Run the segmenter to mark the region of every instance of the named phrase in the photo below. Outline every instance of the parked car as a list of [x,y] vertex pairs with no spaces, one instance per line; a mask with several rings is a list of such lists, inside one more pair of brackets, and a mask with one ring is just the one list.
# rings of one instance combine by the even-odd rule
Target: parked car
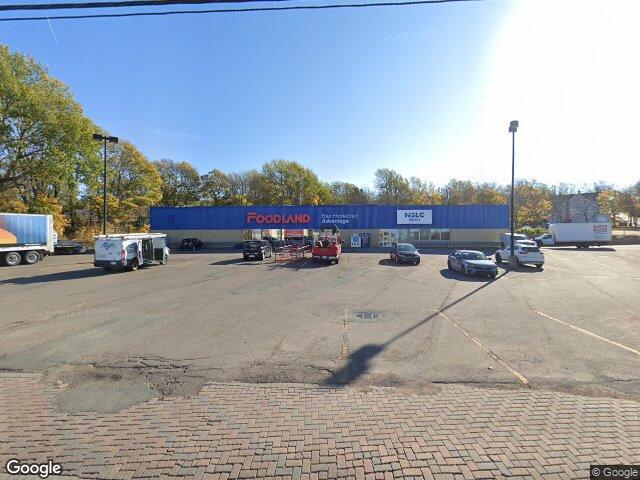
[[[516,243],[514,247],[514,253],[517,259],[518,266],[529,264],[536,266],[538,268],[542,268],[545,260],[543,253],[534,241],[522,241]],[[506,245],[505,247],[498,250],[495,254],[496,262],[500,263],[508,260],[511,254],[510,245]]]
[[83,254],[88,253],[88,248],[86,245],[72,241],[60,241],[54,245],[54,254],[59,255],[79,254]]
[[552,246],[556,243],[555,242],[552,235],[549,233],[547,233],[534,238],[536,243],[539,247],[544,245],[547,246]]
[[186,238],[181,240],[180,246],[180,250],[199,250],[204,249],[204,243],[200,239],[196,238]]
[[394,243],[391,248],[390,255],[391,260],[397,263],[412,263],[418,265],[421,259],[419,251],[414,245],[406,243]]
[[250,240],[244,242],[243,256],[244,260],[249,260],[247,259],[254,258],[260,260],[264,260],[264,258],[273,256],[273,250],[269,242],[265,240]]
[[482,252],[469,250],[459,250],[448,256],[447,265],[450,270],[457,270],[468,276],[471,276],[477,274],[487,275],[495,278],[498,273],[498,268],[495,262],[494,262]]

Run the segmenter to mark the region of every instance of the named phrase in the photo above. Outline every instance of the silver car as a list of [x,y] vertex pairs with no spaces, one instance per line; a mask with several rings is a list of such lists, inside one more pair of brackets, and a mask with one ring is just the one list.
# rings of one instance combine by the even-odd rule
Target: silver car
[[468,276],[471,276],[477,274],[487,275],[495,278],[498,273],[498,267],[492,260],[483,253],[479,251],[467,250],[459,250],[449,255],[447,263],[450,270],[457,270]]

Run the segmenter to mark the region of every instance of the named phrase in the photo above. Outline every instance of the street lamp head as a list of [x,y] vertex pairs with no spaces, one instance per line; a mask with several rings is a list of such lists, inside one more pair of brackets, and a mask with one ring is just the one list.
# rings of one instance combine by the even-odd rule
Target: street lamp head
[[514,120],[510,122],[509,128],[509,132],[512,133],[516,132],[518,128],[519,124],[520,123],[516,120]]
[[106,138],[108,139],[107,140],[112,143],[118,143],[118,137],[110,136]]
[[104,138],[101,134],[95,133],[93,135],[93,139],[98,141],[102,141]]

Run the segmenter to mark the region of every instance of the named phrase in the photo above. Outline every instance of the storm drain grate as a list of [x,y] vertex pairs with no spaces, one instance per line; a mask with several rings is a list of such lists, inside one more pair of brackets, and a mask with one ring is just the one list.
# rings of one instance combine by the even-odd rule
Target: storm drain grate
[[368,320],[380,318],[384,316],[383,313],[379,312],[369,311],[364,311],[362,312],[357,312],[354,314],[357,318],[366,319],[370,319]]

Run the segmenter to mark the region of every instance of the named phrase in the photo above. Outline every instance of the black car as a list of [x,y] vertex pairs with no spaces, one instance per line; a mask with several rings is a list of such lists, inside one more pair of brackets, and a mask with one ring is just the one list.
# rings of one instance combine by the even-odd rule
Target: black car
[[86,245],[72,241],[62,241],[54,245],[54,253],[57,255],[80,254],[88,253],[88,248]]
[[243,257],[245,261],[251,258],[262,260],[267,257],[271,257],[273,254],[273,250],[269,242],[265,240],[252,240],[244,242]]
[[180,250],[199,250],[204,249],[204,243],[197,238],[186,238],[181,240],[180,246]]
[[414,245],[406,243],[394,243],[391,248],[390,255],[391,260],[397,263],[412,263],[418,265],[421,259],[419,251]]

